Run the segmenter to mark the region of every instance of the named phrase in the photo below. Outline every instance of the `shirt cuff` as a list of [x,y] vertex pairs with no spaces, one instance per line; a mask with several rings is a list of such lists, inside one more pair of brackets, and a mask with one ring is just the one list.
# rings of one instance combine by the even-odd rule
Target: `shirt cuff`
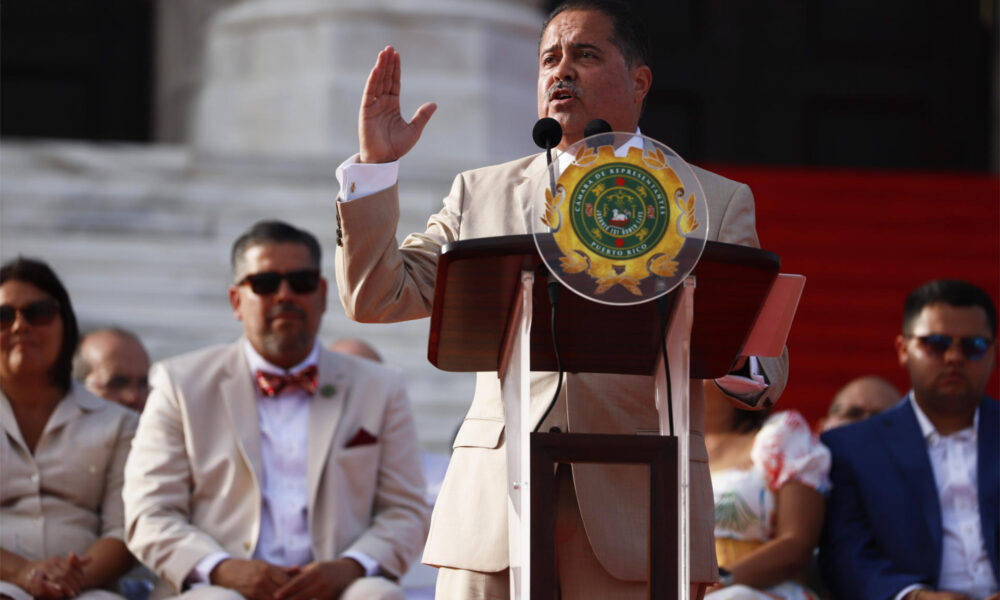
[[743,400],[753,401],[761,395],[769,386],[760,366],[758,359],[754,356],[749,356],[748,362],[749,377],[738,375],[729,374],[714,380],[721,390],[728,395]]
[[378,575],[380,572],[380,565],[375,559],[359,551],[353,550],[345,551],[341,556],[341,558],[349,558],[358,562],[364,569],[367,577],[372,577]]
[[193,587],[210,583],[210,575],[213,569],[222,561],[232,557],[227,552],[215,552],[209,554],[198,562],[189,574],[185,580],[185,584],[189,587]]
[[386,163],[358,163],[359,154],[355,154],[339,165],[336,170],[336,177],[341,190],[338,196],[338,201],[347,202],[382,191],[391,187],[397,183],[399,160]]
[[894,600],[902,600],[910,593],[916,590],[923,589],[928,589],[924,586],[916,584],[912,584],[904,589],[894,596]]

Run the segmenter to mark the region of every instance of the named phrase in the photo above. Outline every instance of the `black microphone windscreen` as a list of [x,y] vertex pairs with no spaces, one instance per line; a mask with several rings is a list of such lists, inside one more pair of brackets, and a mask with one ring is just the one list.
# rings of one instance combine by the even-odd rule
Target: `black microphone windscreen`
[[605,120],[597,118],[592,120],[585,126],[584,137],[589,137],[595,135],[609,133],[612,131],[610,124]]
[[546,117],[537,121],[533,128],[532,135],[534,141],[539,147],[547,149],[557,147],[562,137],[562,129],[558,122],[554,119]]

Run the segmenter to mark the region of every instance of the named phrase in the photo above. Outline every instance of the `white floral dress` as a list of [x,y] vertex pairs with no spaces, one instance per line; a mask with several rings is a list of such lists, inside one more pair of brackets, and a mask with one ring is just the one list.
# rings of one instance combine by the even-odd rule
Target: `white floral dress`
[[[829,488],[830,453],[813,435],[805,419],[797,411],[781,411],[770,416],[755,437],[751,451],[752,466],[747,469],[729,469],[711,472],[715,504],[715,538],[731,538],[736,540],[765,542],[773,538],[775,530],[775,494],[780,487],[790,481],[797,481],[825,494]],[[744,586],[732,586],[708,594],[705,600],[749,599],[816,600],[816,594],[798,582],[787,581],[760,592]]]

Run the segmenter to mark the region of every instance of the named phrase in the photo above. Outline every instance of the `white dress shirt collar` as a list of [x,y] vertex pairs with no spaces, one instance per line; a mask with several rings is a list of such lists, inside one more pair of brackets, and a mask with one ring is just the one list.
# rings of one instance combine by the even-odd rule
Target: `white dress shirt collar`
[[[909,401],[916,415],[923,437],[929,446],[935,444],[942,437],[933,424],[916,401],[913,393],[911,390],[908,395]],[[979,409],[977,406],[971,428],[966,428],[951,435],[957,435],[962,434],[970,430],[975,439],[978,431],[979,419]]]
[[272,364],[259,354],[248,339],[244,338],[243,342],[244,346],[244,351],[251,374],[255,374],[259,370],[271,373],[281,374],[296,373],[310,366],[318,365],[319,349],[318,341],[314,341],[314,345],[309,355],[302,361],[290,369],[285,369]]
[[[634,135],[619,147],[615,148],[615,155],[619,157],[625,157],[632,147],[644,148],[646,146],[640,129],[637,127]],[[566,169],[571,163],[575,157],[575,154],[565,152],[561,152],[557,159],[560,173]]]

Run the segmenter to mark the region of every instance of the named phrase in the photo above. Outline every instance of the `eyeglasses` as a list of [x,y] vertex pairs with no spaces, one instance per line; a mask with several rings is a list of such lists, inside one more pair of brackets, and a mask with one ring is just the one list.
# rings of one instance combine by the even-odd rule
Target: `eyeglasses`
[[976,361],[983,358],[993,341],[984,336],[953,337],[940,334],[930,334],[914,337],[931,356],[939,357],[943,356],[957,339],[962,353],[968,361]]
[[19,308],[9,305],[4,305],[0,306],[0,327],[7,329],[13,326],[18,314],[28,323],[33,326],[44,326],[53,322],[59,313],[59,306],[57,302],[53,300],[42,300],[30,303],[23,307]]
[[316,291],[320,278],[319,270],[313,269],[306,269],[286,273],[270,272],[263,272],[247,275],[237,283],[238,286],[249,284],[252,291],[258,295],[269,295],[275,293],[279,288],[283,280],[287,280],[293,292],[297,294],[307,294]]
[[134,377],[118,374],[113,374],[106,382],[94,382],[95,386],[108,392],[118,393],[130,388],[135,389],[141,392],[147,392],[149,389],[148,377],[144,375]]

